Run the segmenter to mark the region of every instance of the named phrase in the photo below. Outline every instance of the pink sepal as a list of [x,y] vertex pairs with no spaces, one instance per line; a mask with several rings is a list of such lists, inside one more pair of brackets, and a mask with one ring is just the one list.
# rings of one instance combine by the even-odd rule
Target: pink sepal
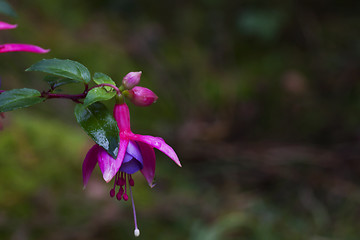
[[86,186],[93,170],[95,168],[96,164],[98,161],[98,153],[100,149],[102,149],[101,147],[96,144],[89,150],[85,158],[82,166],[83,182],[83,187],[86,188]]
[[157,149],[163,152],[164,153],[174,161],[177,165],[181,167],[181,164],[174,150],[167,144],[165,142],[162,138],[158,137],[155,137],[147,135],[132,134],[130,137],[130,139],[134,140],[139,142],[139,141],[147,144],[152,147]]
[[129,140],[120,139],[119,150],[118,154],[117,159],[112,158],[104,149],[101,149],[98,154],[98,161],[100,169],[103,175],[104,180],[107,182],[111,181],[111,179],[115,176],[119,169],[123,161],[129,141]]
[[122,132],[131,132],[130,125],[130,115],[128,106],[124,103],[122,104],[116,104],[113,111],[114,117],[117,122],[118,127],[121,133]]
[[156,160],[154,149],[147,144],[139,141],[136,143],[138,143],[143,159],[143,168],[141,171],[141,172],[147,181],[149,185],[151,188],[155,186],[154,181],[155,172]]

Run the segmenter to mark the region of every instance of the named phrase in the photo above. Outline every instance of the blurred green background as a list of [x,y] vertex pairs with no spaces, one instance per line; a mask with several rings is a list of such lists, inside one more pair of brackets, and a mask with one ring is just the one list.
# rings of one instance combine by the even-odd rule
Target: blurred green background
[[[91,72],[104,72],[118,82],[130,71],[143,71],[141,85],[152,89],[160,98],[152,107],[141,108],[130,105],[133,132],[161,136],[177,151],[183,165],[180,169],[162,153],[157,152],[156,187],[150,190],[140,173],[135,175],[134,194],[142,239],[180,239],[203,240],[232,239],[266,240],[291,239],[330,240],[334,239],[360,240],[360,188],[360,80],[359,1],[306,1],[248,0],[240,1],[202,0],[197,1],[69,0],[15,0],[10,2],[18,14],[16,18],[1,15],[1,20],[19,24],[18,29],[0,32],[0,42],[18,42],[35,44],[52,50],[49,54],[9,53],[0,55],[0,73],[3,90],[26,87],[42,90],[47,88],[41,73],[32,73],[23,71],[42,58],[59,58],[76,60],[88,67]],[[81,165],[87,151],[93,144],[76,123],[73,114],[74,103],[66,100],[50,100],[34,107],[7,113],[4,122],[4,130],[0,132],[0,239],[75,239],[133,239],[133,217],[130,203],[119,202],[109,197],[111,185],[104,182],[97,167],[86,190],[82,190]],[[80,92],[76,86],[68,86],[66,92]]]

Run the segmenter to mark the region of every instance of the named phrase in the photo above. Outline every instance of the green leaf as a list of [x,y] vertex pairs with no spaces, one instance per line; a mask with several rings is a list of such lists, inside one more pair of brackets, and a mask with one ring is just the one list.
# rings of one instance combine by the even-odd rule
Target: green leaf
[[14,17],[16,17],[16,14],[12,7],[5,1],[4,0],[0,0],[0,13]]
[[114,91],[109,92],[103,88],[101,87],[97,87],[92,89],[88,92],[88,93],[84,101],[84,106],[86,107],[89,105],[93,104],[94,102],[108,100],[112,98],[116,95],[116,92]]
[[76,105],[75,110],[75,116],[78,122],[84,130],[96,143],[102,147],[114,158],[116,158],[118,153],[119,147],[119,130],[116,122],[111,113],[107,109],[104,104],[98,102],[86,107],[81,104]]
[[0,94],[0,112],[5,112],[14,110],[19,108],[28,107],[35,104],[42,102],[46,99],[44,98],[40,98],[41,94],[39,91],[32,89],[25,88],[21,89],[15,89],[7,91],[4,92]]
[[47,73],[60,77],[68,78],[79,82],[83,82],[87,83],[91,81],[91,76],[89,70],[83,65],[75,61],[69,60],[64,60],[53,58],[55,59],[44,59],[36,63],[26,70],[27,71],[38,71]]
[[54,89],[63,85],[74,83],[80,83],[76,80],[64,78],[59,77],[51,75],[49,75],[44,78],[44,81],[48,82],[51,88]]
[[[102,73],[96,72],[94,75],[93,80],[95,83],[99,84],[108,83],[106,84],[111,84],[116,86],[116,83],[107,75]],[[106,90],[109,91],[113,88],[110,87],[105,87]]]

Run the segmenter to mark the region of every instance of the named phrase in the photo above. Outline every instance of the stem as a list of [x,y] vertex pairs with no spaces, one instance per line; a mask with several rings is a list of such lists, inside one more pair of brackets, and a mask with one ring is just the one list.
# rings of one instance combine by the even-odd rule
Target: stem
[[70,99],[76,102],[79,102],[79,100],[85,98],[87,94],[85,92],[81,94],[74,94],[76,95],[68,94],[59,94],[43,92],[41,93],[41,97],[43,97],[47,99],[57,98],[61,98]]
[[104,84],[100,84],[93,87],[89,89],[89,91],[94,88],[107,86],[112,88],[116,90],[117,94],[117,95],[121,95],[121,92],[119,88],[114,85],[106,83],[102,83]]
[[[62,94],[50,93],[50,90],[46,92],[44,90],[41,94],[41,97],[48,99],[58,98],[62,98],[69,99],[75,102],[80,103],[82,103],[78,100],[85,98],[90,90],[94,88],[107,86],[112,88],[116,90],[117,94],[117,95],[121,96],[121,92],[119,88],[118,89],[115,85],[104,83],[95,86],[89,89],[89,88],[88,84],[84,84],[84,86],[85,88],[83,93],[79,94]],[[6,91],[4,90],[0,90],[0,94]]]

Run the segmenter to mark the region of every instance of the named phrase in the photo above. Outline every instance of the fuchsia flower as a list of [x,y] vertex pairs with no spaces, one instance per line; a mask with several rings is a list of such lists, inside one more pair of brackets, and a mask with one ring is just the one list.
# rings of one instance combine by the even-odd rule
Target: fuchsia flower
[[[9,44],[4,44],[0,45],[0,53],[11,52],[21,51],[24,52],[43,53],[46,53],[50,51],[50,50],[39,47],[34,45],[26,44],[8,43]],[[17,27],[17,25],[8,24],[8,23],[0,21],[0,30],[3,30],[12,29]]]
[[130,175],[140,170],[147,181],[150,187],[154,186],[153,182],[155,173],[155,155],[154,148],[155,148],[161,151],[171,158],[177,165],[181,167],[180,162],[175,152],[162,138],[145,135],[134,134],[130,128],[130,118],[128,106],[124,103],[122,104],[116,104],[114,108],[114,116],[120,131],[120,142],[118,155],[116,159],[112,158],[102,147],[95,145],[88,152],[83,163],[83,182],[85,188],[96,163],[98,163],[104,179],[107,182],[111,181],[115,176],[114,185],[110,192],[111,197],[115,196],[116,187],[120,186],[116,197],[120,201],[122,197],[126,201],[128,200],[127,189],[127,179],[129,184],[129,189],[132,201],[135,225],[134,235],[138,237],[140,233],[137,226],[135,208],[131,190],[131,186],[134,186],[134,181]]

